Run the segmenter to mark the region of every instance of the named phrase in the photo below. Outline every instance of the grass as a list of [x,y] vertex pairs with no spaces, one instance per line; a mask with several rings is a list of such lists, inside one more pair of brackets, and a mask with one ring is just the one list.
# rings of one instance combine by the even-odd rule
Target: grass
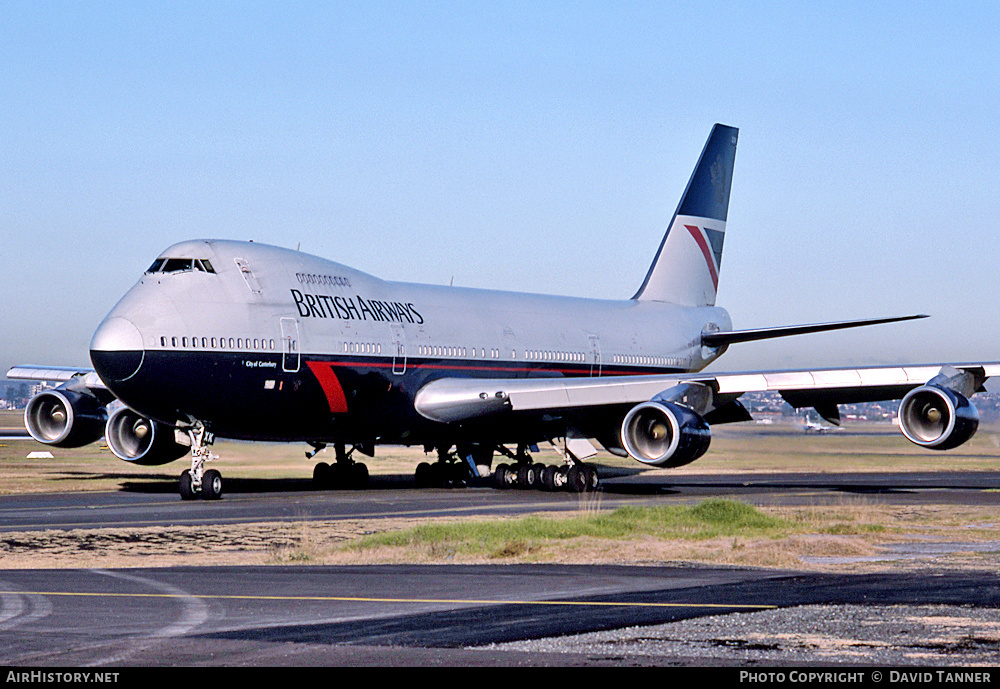
[[551,544],[578,539],[614,541],[642,538],[665,540],[702,540],[738,536],[742,538],[775,537],[785,534],[794,526],[791,521],[767,515],[752,506],[730,500],[712,499],[695,506],[621,507],[609,512],[560,518],[540,516],[531,516],[518,519],[431,524],[404,530],[365,537],[343,548],[357,552],[399,548],[423,550],[429,554],[452,553],[474,558],[503,559],[541,552]]

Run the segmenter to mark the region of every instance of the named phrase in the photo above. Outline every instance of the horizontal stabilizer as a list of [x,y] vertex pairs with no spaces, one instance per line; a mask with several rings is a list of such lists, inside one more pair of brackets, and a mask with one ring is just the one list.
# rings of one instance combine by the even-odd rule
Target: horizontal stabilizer
[[924,314],[878,319],[870,319],[769,328],[727,331],[703,332],[701,338],[702,346],[715,348],[725,346],[733,343],[753,341],[850,328],[919,319],[929,317]]

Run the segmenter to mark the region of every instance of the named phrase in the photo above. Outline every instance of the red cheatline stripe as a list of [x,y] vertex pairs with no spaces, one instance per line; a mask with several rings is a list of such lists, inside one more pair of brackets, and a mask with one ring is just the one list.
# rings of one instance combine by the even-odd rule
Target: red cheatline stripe
[[710,249],[700,228],[692,225],[684,225],[688,230],[697,243],[703,254],[712,278],[714,288],[717,290],[718,284],[718,275]]
[[346,399],[343,389],[331,365],[313,361],[307,361],[306,363],[319,382],[326,396],[331,413],[344,413],[348,411]]

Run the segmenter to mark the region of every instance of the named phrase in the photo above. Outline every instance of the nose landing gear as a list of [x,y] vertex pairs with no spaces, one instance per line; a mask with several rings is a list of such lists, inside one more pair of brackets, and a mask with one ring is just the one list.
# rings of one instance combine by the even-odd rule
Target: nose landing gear
[[216,500],[222,497],[223,486],[221,473],[215,469],[205,470],[204,463],[218,459],[218,455],[211,453],[208,448],[214,441],[214,435],[208,431],[201,422],[196,422],[194,426],[187,430],[187,434],[191,442],[191,468],[182,472],[179,482],[179,495],[184,500],[191,500],[199,497],[208,500]]

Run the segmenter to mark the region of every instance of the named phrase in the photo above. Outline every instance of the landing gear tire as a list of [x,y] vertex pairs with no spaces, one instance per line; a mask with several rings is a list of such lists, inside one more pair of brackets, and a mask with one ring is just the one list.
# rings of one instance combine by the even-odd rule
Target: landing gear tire
[[315,465],[313,473],[313,481],[314,487],[321,490],[326,488],[330,483],[330,465],[324,462],[321,462]]
[[533,466],[528,464],[522,464],[517,467],[517,486],[520,488],[528,489],[536,487],[536,482],[537,474],[534,470]]
[[201,495],[204,500],[219,500],[222,496],[222,477],[219,471],[213,469],[204,472]]
[[587,475],[586,468],[575,465],[570,467],[567,473],[567,478],[566,487],[570,492],[581,493],[586,490],[587,482]]
[[597,471],[594,467],[584,464],[580,464],[569,467],[566,473],[566,479],[565,488],[571,492],[579,493],[596,491],[599,486],[599,477]]
[[506,474],[508,470],[508,464],[502,463],[496,466],[493,470],[492,476],[491,476],[494,487],[498,489],[502,489],[506,488]]
[[350,468],[350,487],[354,489],[363,489],[368,486],[369,478],[369,472],[365,463],[355,462]]
[[417,487],[422,488],[430,487],[434,485],[434,472],[431,464],[427,462],[421,462],[416,468],[414,476]]
[[554,490],[563,490],[568,484],[568,467],[562,466],[564,467],[556,467],[553,476],[553,482]]
[[547,491],[554,491],[558,489],[555,482],[556,475],[559,471],[559,468],[555,466],[550,465],[545,467],[542,473],[541,487]]
[[190,470],[184,470],[180,476],[179,485],[179,493],[182,500],[192,500],[198,497],[193,488],[191,474]]

